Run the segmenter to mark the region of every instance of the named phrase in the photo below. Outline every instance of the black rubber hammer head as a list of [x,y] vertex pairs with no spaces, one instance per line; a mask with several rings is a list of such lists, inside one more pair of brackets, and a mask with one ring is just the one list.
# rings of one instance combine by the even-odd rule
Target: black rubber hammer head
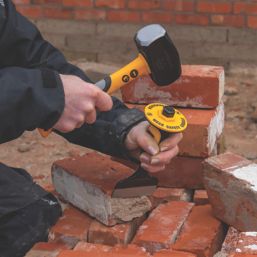
[[135,36],[135,40],[137,47],[139,51],[144,57],[149,66],[151,73],[150,75],[153,81],[159,86],[164,86],[169,84],[173,82],[179,78],[181,74],[181,65],[179,55],[177,50],[169,36],[166,31],[161,25],[157,24],[151,24],[140,29]]

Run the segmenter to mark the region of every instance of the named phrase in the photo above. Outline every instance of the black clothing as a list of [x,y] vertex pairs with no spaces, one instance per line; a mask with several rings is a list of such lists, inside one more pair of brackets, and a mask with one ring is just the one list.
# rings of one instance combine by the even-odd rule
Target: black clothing
[[[38,128],[49,129],[57,122],[64,108],[64,93],[59,74],[70,74],[75,75],[86,81],[90,81],[83,71],[66,61],[63,55],[49,43],[43,39],[36,27],[24,17],[18,13],[10,0],[0,0],[0,121],[0,143],[8,142],[20,136],[24,131]],[[123,157],[127,155],[123,145],[124,137],[132,127],[144,119],[143,113],[135,109],[130,110],[117,99],[113,98],[114,105],[112,111],[98,113],[96,122],[91,125],[85,125],[68,134],[58,133],[71,142],[109,154]],[[1,164],[0,169],[0,231],[5,229],[8,224],[7,220],[18,216],[19,211],[32,206],[48,194],[31,180],[23,170],[13,169]],[[16,256],[9,253],[0,257]],[[6,226],[2,228],[4,219]],[[0,254],[3,251],[0,244]],[[0,234],[1,243],[3,234]]]

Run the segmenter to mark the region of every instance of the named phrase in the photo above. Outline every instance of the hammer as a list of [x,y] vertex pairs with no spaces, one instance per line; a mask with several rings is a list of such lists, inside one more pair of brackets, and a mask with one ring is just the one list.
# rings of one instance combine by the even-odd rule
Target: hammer
[[[119,70],[99,81],[95,85],[104,91],[110,94],[125,85],[129,83],[138,77],[149,74],[154,82],[159,86],[164,86],[173,82],[179,78],[181,73],[181,67],[179,55],[175,46],[164,28],[158,24],[151,24],[140,29],[136,34],[134,38],[139,53],[137,58]],[[47,131],[39,129],[40,134],[44,137],[46,137],[51,133],[51,129]]]
[[150,74],[153,81],[159,86],[164,86],[173,82],[179,78],[181,73],[181,66],[178,52],[166,31],[160,24],[151,24],[140,29],[136,34],[134,39],[139,53],[138,57],[124,67],[110,75],[99,81],[95,85],[107,93],[111,93],[128,83],[141,76]]

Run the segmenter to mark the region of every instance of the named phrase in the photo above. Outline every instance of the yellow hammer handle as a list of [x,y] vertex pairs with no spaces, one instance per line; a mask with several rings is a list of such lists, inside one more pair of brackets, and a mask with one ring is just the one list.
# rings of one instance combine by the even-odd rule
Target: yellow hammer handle
[[[124,67],[105,78],[104,79],[97,82],[96,85],[98,87],[109,94],[110,94],[117,90],[128,83],[140,76],[146,75],[150,73],[150,69],[144,57],[140,54],[139,54],[137,58]],[[49,135],[52,131],[52,129],[50,129],[46,131],[42,129],[38,129],[41,136],[44,137],[48,137]]]

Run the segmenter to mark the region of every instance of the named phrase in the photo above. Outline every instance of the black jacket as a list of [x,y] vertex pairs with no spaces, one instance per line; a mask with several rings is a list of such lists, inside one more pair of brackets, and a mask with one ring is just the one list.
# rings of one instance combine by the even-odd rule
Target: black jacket
[[[48,42],[44,40],[35,26],[16,11],[14,6],[10,0],[5,0],[4,3],[0,0],[0,144],[19,137],[24,131],[39,128],[49,129],[57,122],[64,108],[64,95],[62,83],[58,74],[71,74],[76,75],[86,81],[90,81],[88,77],[78,68],[67,62],[62,54]],[[126,155],[126,151],[123,146],[124,139],[130,128],[144,119],[144,115],[136,109],[130,110],[122,103],[117,99],[113,98],[114,104],[113,109],[108,112],[98,113],[97,120],[93,125],[85,125],[78,129],[66,134],[59,133],[68,140],[77,144],[95,149],[108,154],[121,157]],[[46,192],[42,189],[34,184],[31,178],[24,171],[17,169],[13,169],[0,163],[0,217],[6,214],[26,206],[42,197]]]
[[[19,137],[26,130],[33,130],[39,128],[49,129],[57,122],[64,108],[64,94],[62,84],[58,73],[76,75],[86,81],[90,81],[88,77],[78,68],[67,62],[62,53],[55,48],[49,43],[43,39],[40,33],[34,25],[16,11],[14,6],[10,0],[5,0],[5,7],[0,7],[5,13],[2,10],[2,18],[0,18],[0,112],[0,144]],[[92,125],[85,125],[81,128],[74,131],[71,133],[61,135],[73,143],[92,148],[113,155],[119,155],[123,152],[122,145],[124,137],[131,127],[144,119],[143,114],[136,110],[129,110],[118,100],[113,98],[114,105],[113,110],[98,114],[97,121]]]

